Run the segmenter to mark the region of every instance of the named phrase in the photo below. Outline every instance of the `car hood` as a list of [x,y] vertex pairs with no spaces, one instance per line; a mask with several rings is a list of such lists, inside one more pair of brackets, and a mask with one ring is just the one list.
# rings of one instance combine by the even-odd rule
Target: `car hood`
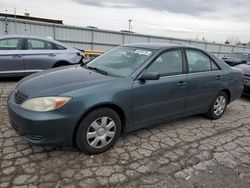
[[17,84],[16,90],[29,98],[38,97],[38,96],[61,95],[64,93],[90,86],[95,85],[112,80],[117,78],[105,75],[89,70],[88,70],[83,67],[78,65],[79,66],[71,66],[60,68],[52,69],[38,73],[34,74],[23,79]]
[[250,65],[244,64],[239,65],[235,66],[235,67],[240,69],[243,70],[244,74],[250,75]]

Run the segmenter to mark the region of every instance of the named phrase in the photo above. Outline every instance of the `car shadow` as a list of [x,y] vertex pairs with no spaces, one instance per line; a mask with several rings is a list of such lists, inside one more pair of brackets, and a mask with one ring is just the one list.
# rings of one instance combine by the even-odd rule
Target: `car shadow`
[[246,102],[250,102],[250,96],[242,95],[241,99]]

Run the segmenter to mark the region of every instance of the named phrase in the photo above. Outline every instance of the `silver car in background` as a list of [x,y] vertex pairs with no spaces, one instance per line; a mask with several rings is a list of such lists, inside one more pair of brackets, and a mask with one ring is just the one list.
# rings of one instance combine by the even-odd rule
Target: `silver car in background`
[[0,37],[0,77],[7,77],[24,76],[47,69],[60,66],[71,65],[81,63],[83,56],[82,52],[74,48],[68,46],[60,42],[53,40],[54,39],[36,37],[12,35],[10,36]]

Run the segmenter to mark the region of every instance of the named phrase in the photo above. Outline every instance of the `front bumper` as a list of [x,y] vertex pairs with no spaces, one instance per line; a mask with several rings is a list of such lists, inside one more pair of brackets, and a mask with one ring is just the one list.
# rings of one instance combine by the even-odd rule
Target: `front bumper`
[[11,126],[15,129],[16,132],[26,140],[31,143],[41,145],[72,145],[74,130],[77,124],[79,118],[69,113],[64,113],[66,112],[56,110],[48,112],[36,112],[24,109],[19,105],[15,103],[13,91],[8,98],[7,105],[8,103],[8,109]]

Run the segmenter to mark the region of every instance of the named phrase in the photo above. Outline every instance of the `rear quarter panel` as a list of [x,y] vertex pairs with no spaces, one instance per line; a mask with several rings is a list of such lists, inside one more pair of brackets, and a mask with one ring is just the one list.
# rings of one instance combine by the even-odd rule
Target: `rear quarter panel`
[[243,85],[243,74],[240,69],[236,68],[232,68],[230,73],[229,74],[231,78],[230,93],[231,91],[231,99],[230,103],[231,102],[235,100],[240,98],[242,94],[244,86]]
[[224,89],[228,89],[230,91],[231,97],[229,102],[231,102],[235,100],[240,98],[243,91],[243,75],[241,71],[242,70],[236,69],[238,68],[231,67],[222,60],[210,53],[209,54],[217,63],[220,66],[224,73],[223,81],[223,85]]

